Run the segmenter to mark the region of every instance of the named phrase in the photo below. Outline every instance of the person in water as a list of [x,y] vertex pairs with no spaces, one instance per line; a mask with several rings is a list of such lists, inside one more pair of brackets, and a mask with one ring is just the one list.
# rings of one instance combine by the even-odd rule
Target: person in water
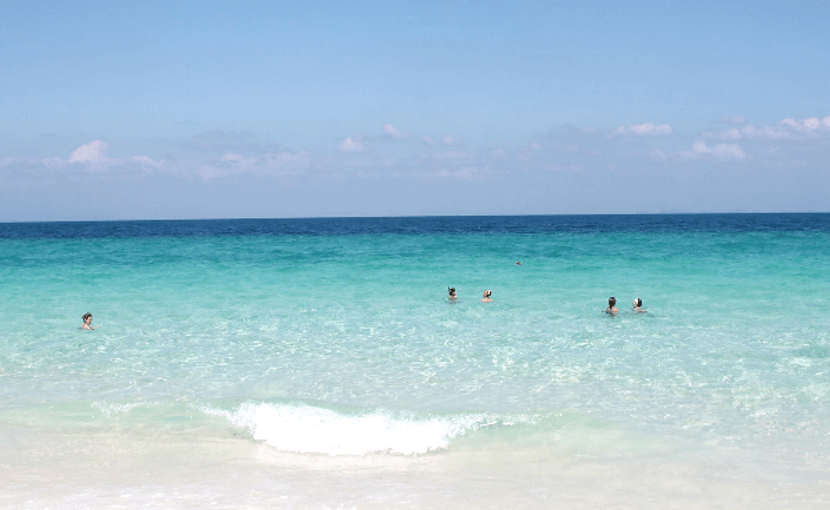
[[636,298],[633,302],[633,311],[636,313],[647,313],[647,311],[643,309],[643,306],[642,301],[640,298]]
[[489,290],[485,290],[483,294],[483,299],[480,301],[488,303],[493,301],[491,298],[492,292]]
[[616,300],[613,296],[609,298],[608,303],[609,305],[605,312],[609,314],[614,314],[620,311],[615,307],[616,301]]
[[452,287],[448,287],[448,293],[449,291],[448,300],[452,303],[453,303],[457,301],[456,289]]
[[94,329],[91,325],[92,319],[92,315],[91,313],[87,313],[82,316],[83,322],[81,329],[90,330],[94,330]]

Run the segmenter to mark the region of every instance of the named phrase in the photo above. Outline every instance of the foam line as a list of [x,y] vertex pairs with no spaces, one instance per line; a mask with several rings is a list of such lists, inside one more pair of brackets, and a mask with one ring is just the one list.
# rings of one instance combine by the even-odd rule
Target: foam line
[[495,423],[492,416],[481,414],[469,414],[440,417],[395,416],[390,412],[379,410],[357,415],[347,415],[329,409],[300,404],[244,403],[235,411],[204,409],[207,413],[224,417],[237,427],[250,430],[254,438],[283,451],[335,455],[363,455],[373,453],[389,453],[405,455],[415,455],[448,448],[451,440],[482,427],[491,426]]

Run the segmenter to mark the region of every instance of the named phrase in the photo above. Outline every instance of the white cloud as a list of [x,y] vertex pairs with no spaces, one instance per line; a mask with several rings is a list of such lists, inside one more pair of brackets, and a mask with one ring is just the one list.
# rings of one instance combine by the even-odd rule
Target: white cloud
[[733,124],[744,124],[748,122],[748,120],[741,116],[724,116],[714,122]]
[[790,118],[782,120],[780,124],[796,131],[810,134],[822,130],[830,130],[830,115],[821,119],[814,117],[801,120],[797,120]]
[[634,135],[635,136],[668,136],[674,134],[672,127],[667,124],[662,124],[658,125],[649,122],[647,123],[630,125],[628,126],[621,126],[617,128],[612,132],[612,136]]
[[[106,155],[108,144],[99,139],[79,147],[72,153],[67,161],[70,164],[78,163],[94,168],[110,167],[130,165],[136,166],[160,168],[162,163],[146,156],[139,155],[124,159],[114,158],[107,158]],[[65,162],[60,158],[47,158],[41,161],[44,166],[60,166]]]
[[107,144],[100,140],[96,140],[88,144],[83,145],[74,151],[69,158],[69,163],[83,163],[95,165],[104,165],[106,162],[105,154],[106,152]]
[[254,160],[251,158],[247,158],[237,153],[226,153],[220,160],[220,161],[228,163],[246,165]]
[[360,140],[352,137],[348,137],[340,144],[339,149],[344,152],[360,152],[364,150],[364,146]]
[[152,159],[146,156],[135,156],[130,158],[129,158],[128,162],[135,163],[142,165],[151,166],[157,168],[161,166],[161,162]]
[[383,131],[385,135],[394,140],[398,140],[410,137],[411,136],[409,133],[399,130],[389,123],[388,123],[383,126]]
[[271,153],[260,156],[249,157],[238,153],[229,152],[223,155],[218,161],[202,166],[197,173],[204,179],[209,179],[247,174],[277,176],[297,175],[301,172],[301,166],[308,161],[308,154],[303,152],[297,153],[285,151],[275,154]]
[[122,168],[126,172],[135,172],[137,168],[144,173],[148,168],[161,169],[167,165],[163,159],[158,161],[146,156],[134,156],[126,159],[106,157],[107,143],[97,140],[79,147],[66,159],[59,157],[31,158],[8,157],[0,158],[0,169],[7,168],[13,171],[22,171],[31,172],[33,176],[38,174],[47,175],[51,172],[62,171],[73,173],[78,171],[98,173],[108,171],[114,168]]
[[781,121],[777,124],[757,127],[753,125],[746,125],[740,128],[734,128],[723,131],[710,131],[702,134],[707,138],[718,138],[726,140],[752,139],[780,140],[813,138],[830,135],[830,115],[821,119],[817,117],[811,117],[799,120],[788,118]]
[[7,167],[12,169],[19,170],[21,169],[34,170],[52,167],[62,166],[67,163],[60,157],[51,157],[39,159],[37,158],[27,158],[5,157],[0,159],[0,169]]
[[739,129],[735,128],[732,128],[723,133],[723,134],[722,138],[727,139],[733,140],[737,140],[742,138],[742,135]]
[[696,158],[705,155],[710,155],[718,158],[725,159],[741,160],[745,158],[745,154],[741,149],[738,144],[734,143],[730,144],[718,144],[710,147],[704,141],[700,141],[693,144],[691,151],[682,153],[684,156]]
[[449,146],[456,146],[463,145],[463,140],[459,137],[451,135],[443,135],[436,140],[435,138],[428,136],[423,136],[422,140],[429,145],[437,145],[437,144]]
[[240,167],[246,169],[257,169],[280,168],[295,163],[301,163],[307,159],[304,153],[281,152],[276,154],[266,154],[262,156],[254,157],[247,157],[237,153],[226,153],[219,161],[232,166]]

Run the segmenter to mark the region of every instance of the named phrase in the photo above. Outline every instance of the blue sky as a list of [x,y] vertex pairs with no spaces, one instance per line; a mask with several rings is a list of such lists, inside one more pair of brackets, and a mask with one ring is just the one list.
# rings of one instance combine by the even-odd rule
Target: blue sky
[[570,2],[170,2],[62,2],[0,0],[0,221],[250,217],[703,212],[830,211],[830,1],[784,2]]

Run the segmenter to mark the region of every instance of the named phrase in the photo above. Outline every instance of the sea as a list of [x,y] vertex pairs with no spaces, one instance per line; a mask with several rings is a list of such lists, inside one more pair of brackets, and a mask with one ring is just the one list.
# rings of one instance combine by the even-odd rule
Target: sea
[[[528,508],[587,509],[820,509],[830,506],[830,214],[703,214],[267,219],[2,223],[0,234],[0,507],[10,509],[243,508],[247,509]],[[610,296],[617,298],[618,314],[605,313]],[[92,330],[81,329],[83,314],[93,314]],[[642,298],[645,314],[632,311],[633,299]],[[458,301],[448,301],[448,287],[457,288]],[[481,302],[484,290],[492,291],[492,303]]]

